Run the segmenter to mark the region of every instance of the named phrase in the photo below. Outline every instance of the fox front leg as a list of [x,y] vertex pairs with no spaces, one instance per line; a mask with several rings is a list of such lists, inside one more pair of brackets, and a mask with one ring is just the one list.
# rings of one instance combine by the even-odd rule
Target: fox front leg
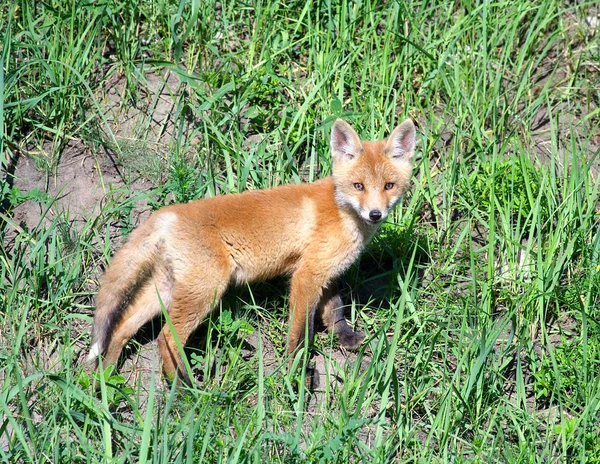
[[326,282],[325,278],[319,273],[307,267],[301,267],[292,275],[290,288],[290,336],[288,348],[288,354],[293,355],[296,350],[303,342],[306,338],[309,347],[311,346],[314,338],[314,318],[317,307],[322,297]]

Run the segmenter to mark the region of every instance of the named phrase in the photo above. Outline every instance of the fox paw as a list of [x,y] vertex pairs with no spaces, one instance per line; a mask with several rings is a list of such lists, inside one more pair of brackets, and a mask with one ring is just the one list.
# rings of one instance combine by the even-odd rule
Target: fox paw
[[358,331],[354,332],[354,331],[349,330],[338,334],[338,338],[341,345],[346,349],[353,350],[357,349],[364,339],[366,337],[362,331]]

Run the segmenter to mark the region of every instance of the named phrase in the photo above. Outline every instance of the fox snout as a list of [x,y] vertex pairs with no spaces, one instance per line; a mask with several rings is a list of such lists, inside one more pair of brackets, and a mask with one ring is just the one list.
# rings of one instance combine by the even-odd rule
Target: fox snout
[[383,215],[382,214],[380,210],[374,209],[376,210],[371,210],[369,213],[369,219],[374,222],[377,222],[381,220]]
[[358,211],[357,211],[364,221],[369,223],[376,224],[385,221],[389,213],[390,209],[388,205],[381,202],[377,204],[372,204],[364,203],[360,206]]

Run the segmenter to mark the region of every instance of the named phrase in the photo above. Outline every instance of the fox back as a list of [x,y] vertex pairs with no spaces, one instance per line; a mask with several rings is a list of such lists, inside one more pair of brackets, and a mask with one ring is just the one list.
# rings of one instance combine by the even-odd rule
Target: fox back
[[89,360],[94,362],[102,355],[105,365],[116,363],[125,344],[143,325],[166,309],[170,323],[165,324],[158,338],[164,371],[170,378],[178,375],[183,381],[191,382],[178,346],[183,346],[191,334],[213,309],[229,286],[285,274],[290,275],[290,330],[288,351],[292,356],[303,340],[312,341],[314,317],[318,310],[328,329],[336,334],[341,344],[350,349],[357,347],[364,337],[362,333],[353,331],[344,318],[342,302],[334,283],[356,259],[407,188],[411,177],[411,158],[414,152],[415,130],[412,121],[406,120],[395,129],[386,141],[362,142],[350,125],[338,118],[333,125],[331,136],[333,175],[311,184],[292,185],[198,200],[185,204],[167,206],[157,211],[131,235],[130,239],[115,255],[103,278],[97,298]]

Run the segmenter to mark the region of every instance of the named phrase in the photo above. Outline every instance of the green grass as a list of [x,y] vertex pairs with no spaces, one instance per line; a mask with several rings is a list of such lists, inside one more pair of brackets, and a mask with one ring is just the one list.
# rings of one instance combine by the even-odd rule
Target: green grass
[[[0,5],[0,160],[2,164],[0,220],[0,461],[18,462],[600,462],[600,235],[599,230],[600,32],[586,26],[586,17],[598,14],[596,2],[519,1],[477,2],[276,1],[248,2],[31,2],[17,0]],[[368,335],[359,352],[341,363],[332,338],[319,333],[315,351],[325,356],[324,381],[313,394],[287,373],[285,355],[287,313],[282,282],[233,291],[204,328],[189,357],[198,385],[178,391],[162,380],[157,364],[138,378],[107,371],[99,380],[100,392],[95,394],[80,362],[89,343],[89,330],[98,277],[120,240],[134,228],[132,213],[143,203],[154,209],[169,203],[223,193],[316,179],[329,173],[328,133],[336,116],[349,120],[365,140],[384,136],[407,115],[418,123],[420,143],[411,192],[356,266],[348,272],[343,289],[351,318]],[[75,214],[43,190],[60,176],[61,160],[74,147],[94,155],[98,170],[109,151],[121,166],[126,186],[112,186],[102,177],[105,194],[99,208],[74,227]],[[46,177],[39,190],[22,191],[12,176],[14,162],[31,158]],[[43,213],[37,224],[21,224],[15,213],[32,205]],[[132,341],[132,358],[141,349]],[[120,126],[133,115],[133,126]]]

